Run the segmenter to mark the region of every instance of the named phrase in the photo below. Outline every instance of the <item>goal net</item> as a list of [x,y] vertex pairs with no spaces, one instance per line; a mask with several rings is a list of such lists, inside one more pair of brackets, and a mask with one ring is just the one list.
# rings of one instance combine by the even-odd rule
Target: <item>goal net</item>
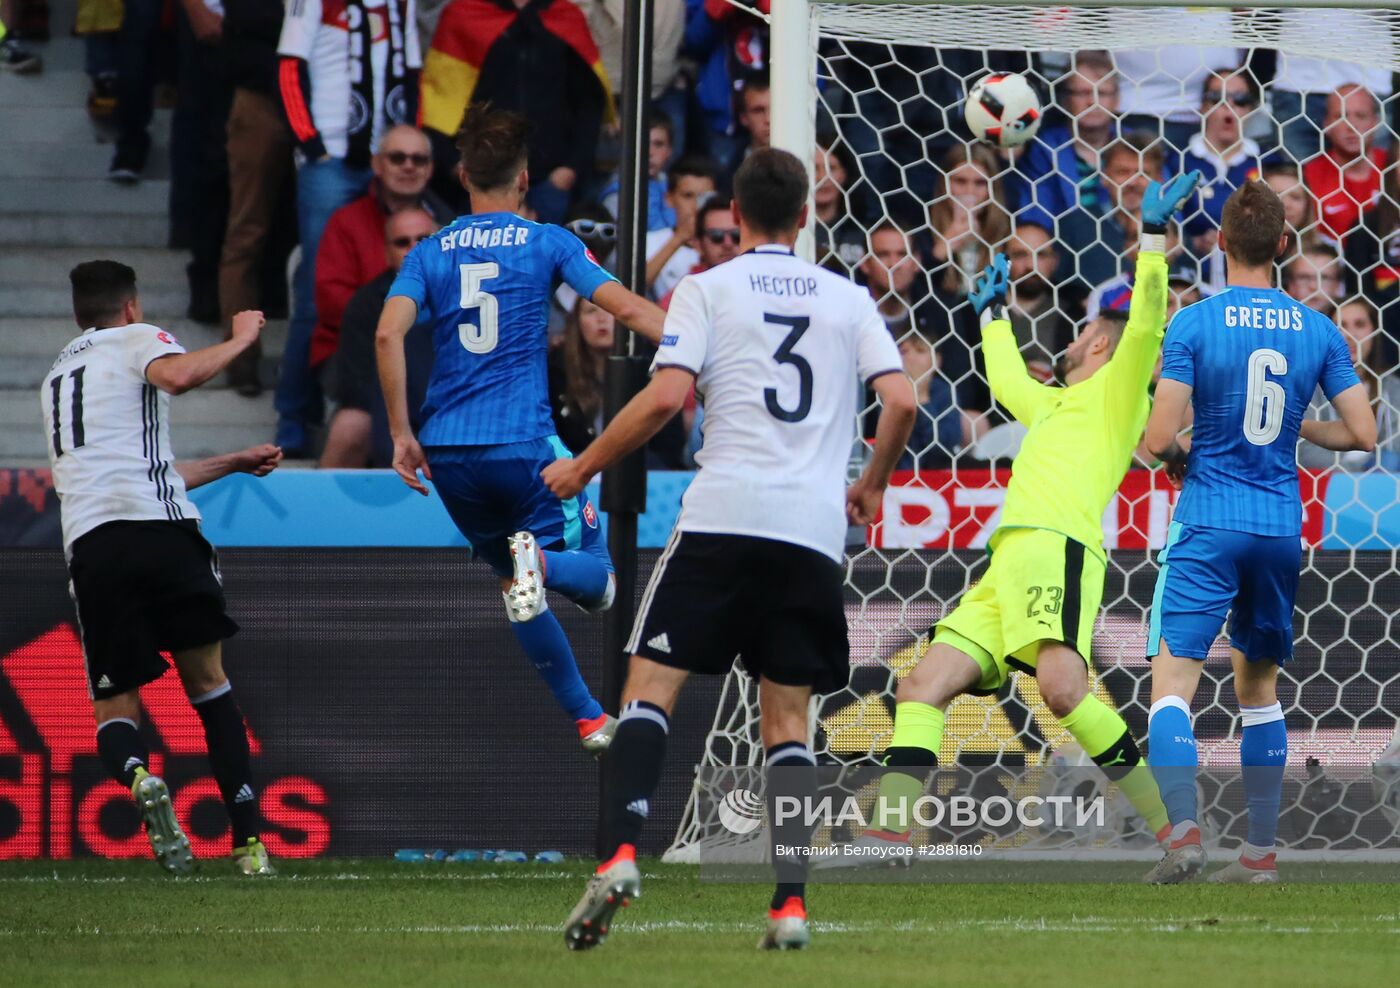
[[[811,738],[820,764],[877,765],[893,731],[895,687],[926,647],[928,630],[981,575],[1022,429],[995,405],[988,391],[967,289],[995,250],[1011,255],[1014,329],[1031,372],[1050,380],[1058,355],[1095,313],[1127,308],[1137,205],[1148,180],[1200,167],[1209,183],[1170,234],[1172,309],[1220,289],[1225,269],[1215,239],[1223,199],[1245,178],[1265,177],[1287,205],[1291,244],[1279,267],[1280,287],[1342,324],[1382,425],[1376,454],[1342,456],[1300,447],[1300,482],[1306,505],[1305,564],[1295,615],[1296,654],[1279,679],[1291,744],[1279,841],[1296,850],[1389,850],[1399,847],[1400,581],[1395,547],[1400,543],[1400,375],[1395,371],[1400,330],[1400,156],[1393,74],[1400,70],[1400,12],[1327,1],[1278,7],[856,3],[774,0],[771,18],[774,141],[814,163],[814,218],[807,246],[817,260],[871,287],[919,386],[921,419],[873,530],[851,534],[846,583],[853,672],[849,688],[812,701]],[[1108,575],[1093,647],[1092,686],[1145,741],[1150,692],[1146,618],[1175,495],[1159,472],[1136,462],[1103,519]],[[961,697],[950,709],[938,764],[972,771],[1084,764],[1086,759],[1042,702],[1033,678],[1015,672],[998,697]],[[1012,152],[970,141],[961,100],[976,78],[999,71],[1025,72],[1042,99],[1044,122],[1035,140]],[[1212,652],[1193,708],[1202,768],[1237,769],[1240,728],[1224,637]],[[756,685],[736,666],[726,682],[700,769],[762,765]],[[695,860],[700,842],[721,839],[716,776],[702,771],[668,859]],[[1243,818],[1218,795],[1202,794],[1206,840],[1230,846],[1243,839]],[[874,405],[861,415],[862,436],[872,435]]]

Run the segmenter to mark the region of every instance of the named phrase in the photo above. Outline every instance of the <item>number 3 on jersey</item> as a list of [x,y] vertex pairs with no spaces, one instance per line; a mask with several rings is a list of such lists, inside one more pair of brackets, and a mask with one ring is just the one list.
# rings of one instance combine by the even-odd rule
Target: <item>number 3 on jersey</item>
[[1243,428],[1245,437],[1251,444],[1262,446],[1271,444],[1280,435],[1285,407],[1285,393],[1282,386],[1267,375],[1283,376],[1288,372],[1287,356],[1274,349],[1262,348],[1252,352],[1248,360],[1246,401]]
[[813,375],[811,364],[803,357],[791,352],[810,326],[810,318],[803,316],[787,316],[765,313],[764,318],[765,323],[788,327],[790,331],[773,355],[778,364],[789,364],[797,370],[799,389],[797,405],[792,409],[783,408],[779,402],[777,389],[771,387],[764,390],[765,408],[779,421],[794,423],[803,421],[810,412],[812,403]]
[[462,345],[469,352],[483,354],[494,350],[498,342],[498,302],[495,296],[483,290],[483,283],[499,276],[499,268],[496,262],[460,264],[461,290],[460,306],[463,310],[474,308],[478,310],[476,323],[466,322],[459,324],[459,338]]

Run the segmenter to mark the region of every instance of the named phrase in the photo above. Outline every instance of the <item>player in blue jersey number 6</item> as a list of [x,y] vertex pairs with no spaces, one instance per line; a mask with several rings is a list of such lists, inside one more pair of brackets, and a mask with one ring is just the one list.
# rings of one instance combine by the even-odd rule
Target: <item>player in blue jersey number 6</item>
[[[1219,243],[1228,261],[1228,288],[1177,313],[1166,334],[1161,378],[1146,433],[1148,447],[1184,485],[1162,554],[1147,647],[1153,662],[1148,756],[1173,828],[1168,852],[1146,878],[1151,883],[1173,883],[1192,879],[1206,864],[1196,810],[1196,747],[1189,709],[1209,650],[1229,613],[1231,658],[1242,723],[1240,752],[1249,831],[1240,858],[1210,877],[1213,882],[1277,882],[1274,848],[1287,743],[1283,712],[1275,691],[1280,666],[1292,657],[1294,600],[1299,577],[1302,514],[1295,451],[1299,435],[1330,450],[1371,450],[1376,443],[1377,423],[1340,331],[1328,319],[1273,287],[1274,260],[1286,247],[1283,205],[1267,184],[1253,180],[1232,193],[1224,208]],[[1310,401],[1319,386],[1340,415],[1336,422],[1302,421]],[[1189,404],[1195,406],[1192,441],[1177,439]]]
[[[390,289],[375,337],[379,371],[395,448],[393,466],[407,485],[426,496],[425,479],[432,480],[451,517],[474,551],[499,576],[512,631],[560,704],[574,720],[584,748],[597,755],[609,745],[615,724],[584,684],[566,636],[547,605],[545,589],[557,591],[588,611],[602,611],[612,604],[615,584],[597,513],[584,494],[561,502],[545,486],[539,476],[544,466],[569,453],[555,434],[547,387],[548,309],[560,280],[643,336],[659,343],[664,315],[658,307],[623,288],[568,230],[523,219],[518,213],[527,188],[527,122],[517,115],[476,105],[468,113],[457,142],[462,158],[458,172],[471,197],[472,214],[458,219],[412,250]],[[421,319],[432,323],[435,358],[417,439],[410,430],[405,385],[404,336]]]

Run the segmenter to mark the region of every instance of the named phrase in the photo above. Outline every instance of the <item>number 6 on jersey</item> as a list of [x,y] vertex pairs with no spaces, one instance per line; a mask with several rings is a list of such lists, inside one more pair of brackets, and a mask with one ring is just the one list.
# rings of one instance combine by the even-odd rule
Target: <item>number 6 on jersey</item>
[[1288,361],[1284,354],[1269,348],[1259,348],[1250,353],[1247,366],[1247,388],[1243,428],[1246,439],[1253,445],[1261,446],[1270,445],[1280,435],[1285,409],[1285,391],[1279,383],[1269,378],[1270,374],[1281,377],[1287,373]]

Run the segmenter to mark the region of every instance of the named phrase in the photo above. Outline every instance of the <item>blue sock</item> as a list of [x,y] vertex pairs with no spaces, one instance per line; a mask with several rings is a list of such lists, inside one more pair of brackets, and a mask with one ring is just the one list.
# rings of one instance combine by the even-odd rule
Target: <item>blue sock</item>
[[1287,735],[1281,704],[1277,702],[1267,707],[1240,707],[1242,724],[1240,753],[1244,787],[1248,810],[1248,844],[1254,849],[1266,852],[1274,847],[1279,816],[1282,782],[1287,753]]
[[545,586],[579,603],[592,604],[602,601],[607,593],[609,573],[605,564],[596,556],[581,550],[558,551],[540,550],[545,562]]
[[592,719],[602,715],[602,707],[589,691],[580,674],[571,647],[557,619],[550,610],[545,610],[529,622],[511,623],[511,629],[537,671],[544,679],[559,705],[575,720]]
[[1198,762],[1197,749],[1188,705],[1181,697],[1169,696],[1152,704],[1149,716],[1148,741],[1148,762],[1157,784],[1170,821],[1173,825],[1197,819],[1196,773]]

